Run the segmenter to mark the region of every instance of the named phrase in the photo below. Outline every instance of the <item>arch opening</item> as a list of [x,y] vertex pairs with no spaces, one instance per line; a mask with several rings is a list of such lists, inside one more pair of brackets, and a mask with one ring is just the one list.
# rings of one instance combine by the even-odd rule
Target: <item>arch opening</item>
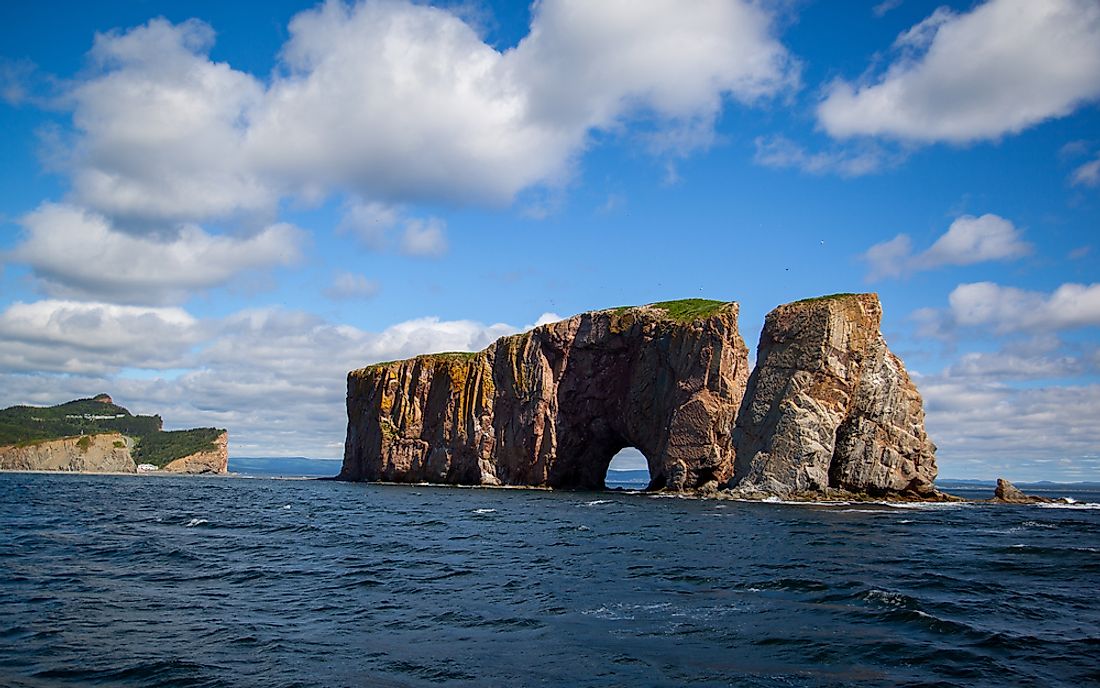
[[604,480],[605,489],[644,490],[651,487],[652,478],[646,457],[636,447],[626,446],[613,456],[607,468]]

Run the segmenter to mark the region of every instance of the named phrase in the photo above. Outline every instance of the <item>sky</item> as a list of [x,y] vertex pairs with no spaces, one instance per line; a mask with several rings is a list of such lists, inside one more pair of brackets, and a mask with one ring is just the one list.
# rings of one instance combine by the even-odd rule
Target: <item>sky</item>
[[922,392],[942,478],[1100,480],[1100,4],[1094,0],[839,3],[807,0],[577,0],[429,2],[394,0],[259,3],[46,0],[0,5],[0,406],[53,404],[105,392],[135,413],[161,413],[168,429],[211,425],[230,429],[230,456],[342,457],[346,372],[368,364],[427,352],[480,349],[498,337],[591,309],[695,297],[739,301],[741,334],[754,349],[765,314],[781,303],[834,292],[878,292],[884,308],[883,332]]

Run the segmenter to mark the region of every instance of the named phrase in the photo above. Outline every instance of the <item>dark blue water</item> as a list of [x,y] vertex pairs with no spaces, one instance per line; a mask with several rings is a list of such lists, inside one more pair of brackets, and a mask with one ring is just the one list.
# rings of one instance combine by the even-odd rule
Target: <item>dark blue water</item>
[[[356,686],[361,685],[628,686],[1076,686],[1100,683],[1100,509],[980,505],[904,508],[881,506],[823,507],[700,501],[626,494],[406,487],[258,479],[0,474],[0,686]],[[1100,503],[1100,493],[1076,495]]]

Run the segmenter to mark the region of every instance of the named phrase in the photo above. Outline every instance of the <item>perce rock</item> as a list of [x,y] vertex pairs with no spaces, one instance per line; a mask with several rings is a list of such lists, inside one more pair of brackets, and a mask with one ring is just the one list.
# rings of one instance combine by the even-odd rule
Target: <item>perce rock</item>
[[769,314],[760,343],[757,368],[749,379],[747,350],[737,328],[738,304],[693,300],[590,312],[499,340],[481,352],[428,355],[375,365],[348,373],[348,429],[340,480],[601,489],[611,460],[622,447],[635,446],[647,459],[653,489],[712,492],[721,485],[735,496],[755,498],[766,496],[804,497],[855,493],[874,496],[934,496],[935,448],[924,432],[922,401],[899,360],[887,348],[879,330],[881,309],[876,295],[827,296],[782,306]]
[[341,479],[352,480],[527,486],[602,489],[607,469],[616,452],[631,445],[647,456],[652,488],[683,490],[716,485],[732,476],[733,452],[730,435],[748,376],[747,349],[737,329],[738,304],[691,301],[590,312],[502,339],[476,354],[438,354],[372,366],[349,373],[347,398],[349,421]]

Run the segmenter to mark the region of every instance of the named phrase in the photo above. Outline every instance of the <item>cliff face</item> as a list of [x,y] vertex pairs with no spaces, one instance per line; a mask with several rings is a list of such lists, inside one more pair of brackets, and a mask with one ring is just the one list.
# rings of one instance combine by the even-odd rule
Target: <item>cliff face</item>
[[161,470],[169,472],[192,474],[226,474],[228,470],[228,433],[223,430],[214,441],[215,448],[213,450],[194,453],[174,460],[166,464]]
[[825,492],[834,489],[877,495],[905,493],[930,496],[936,474],[935,447],[925,433],[922,400],[899,359],[889,351],[879,330],[882,312],[876,294],[852,294],[806,300],[781,306],[767,316],[758,349],[757,366],[752,374],[734,433],[737,458],[732,486],[740,492],[785,495]]
[[480,353],[428,355],[353,371],[348,378],[348,430],[341,478],[348,480],[601,488],[611,459],[622,448],[633,445],[647,457],[652,488],[691,489],[728,480],[733,475],[732,425],[747,382],[747,350],[737,329],[738,304],[716,304],[695,316],[658,305],[590,312],[498,341]]
[[136,466],[131,456],[132,440],[118,433],[105,433],[37,442],[26,446],[15,445],[0,447],[0,470],[51,470],[56,471],[135,472]]
[[899,359],[889,351],[880,331],[881,307],[875,294],[847,294],[784,304],[768,315],[760,340],[757,365],[746,385],[747,352],[737,330],[737,304],[724,304],[696,317],[678,318],[659,305],[588,313],[499,340],[481,353],[423,356],[353,371],[348,377],[348,431],[341,479],[350,480],[601,488],[610,459],[625,446],[637,447],[647,458],[653,489],[686,490],[724,486],[741,496],[818,496],[841,492],[875,496],[935,497],[935,447],[925,433],[922,400]]

